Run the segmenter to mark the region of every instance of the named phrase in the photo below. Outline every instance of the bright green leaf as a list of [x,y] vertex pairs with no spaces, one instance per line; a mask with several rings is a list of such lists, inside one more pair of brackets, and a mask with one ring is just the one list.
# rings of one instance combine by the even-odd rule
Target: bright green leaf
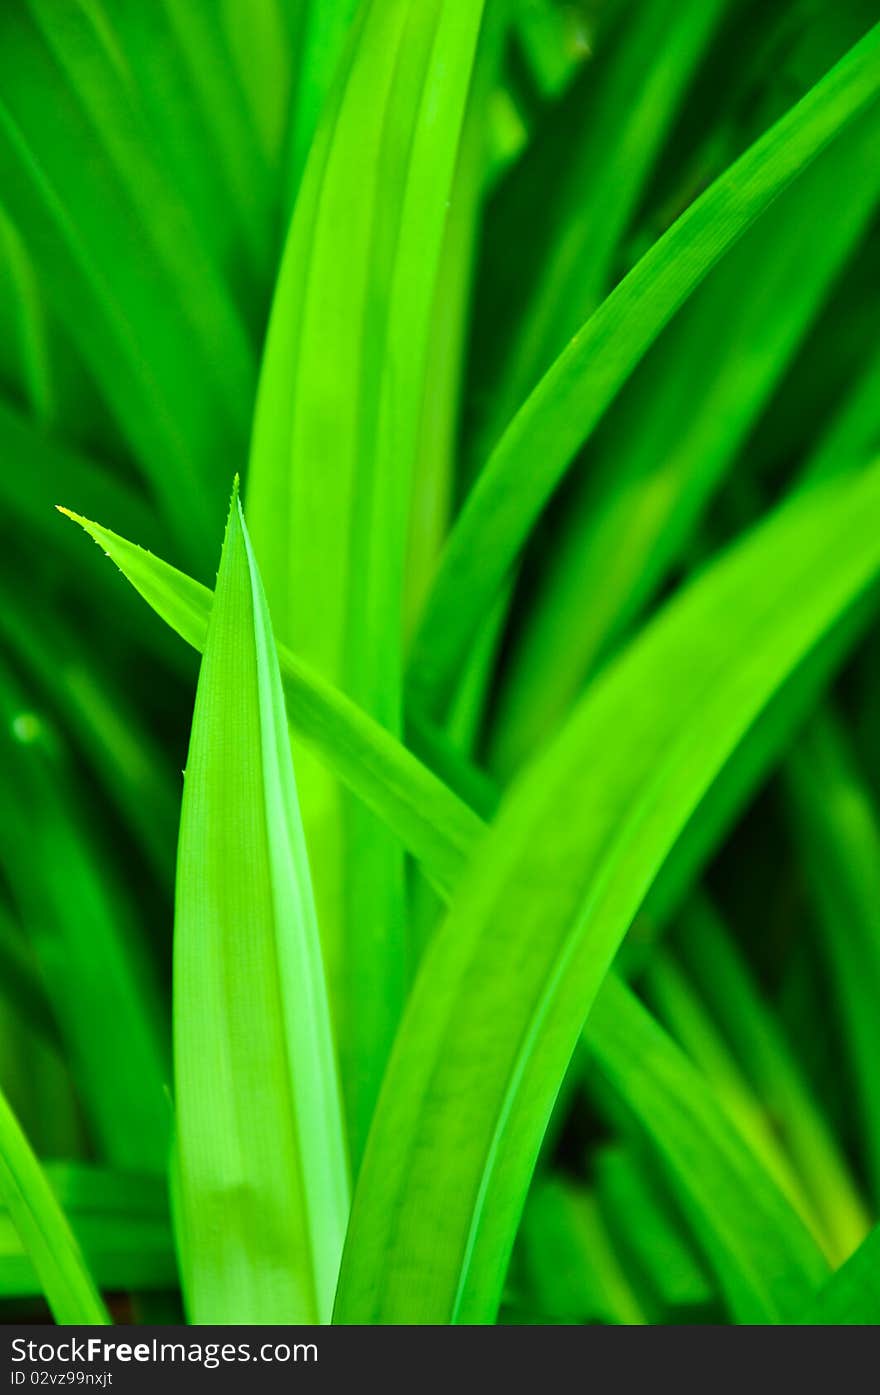
[[348,1212],[348,1184],[337,1075],[313,896],[290,753],[283,696],[269,615],[235,492],[199,678],[181,817],[175,919],[174,985],[175,1064],[179,1181],[178,1228],[189,1318],[196,1323],[292,1323],[328,1321]]

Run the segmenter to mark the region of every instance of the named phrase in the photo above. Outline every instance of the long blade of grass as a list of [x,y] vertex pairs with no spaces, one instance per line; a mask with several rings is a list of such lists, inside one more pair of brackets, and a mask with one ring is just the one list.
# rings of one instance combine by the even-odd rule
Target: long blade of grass
[[497,79],[509,18],[507,0],[488,0],[474,63],[474,72],[463,122],[455,176],[451,187],[445,232],[436,281],[425,380],[431,386],[425,395],[414,467],[408,547],[404,628],[407,639],[418,618],[437,567],[456,492],[456,470],[460,403],[465,367],[466,336],[475,269],[475,250],[483,204],[488,130],[487,101]]
[[792,738],[807,720],[831,678],[866,627],[876,602],[870,592],[819,642],[806,660],[780,687],[742,742],[737,759],[723,770],[699,806],[649,892],[643,910],[644,926],[655,935],[665,929],[693,890],[713,851],[791,744]]
[[22,1243],[34,1266],[54,1317],[59,1324],[108,1324],[110,1320],[65,1217],[43,1171],[4,1096],[0,1092],[0,1191]]
[[[493,1318],[519,1214],[546,1122],[585,1018],[630,922],[689,818],[778,687],[872,585],[879,565],[880,469],[862,479],[837,483],[782,508],[683,591],[590,690],[561,735],[515,784],[454,897],[449,916],[425,955],[390,1062],[356,1194],[337,1303],[339,1321],[487,1321]],[[441,1107],[451,1097],[458,1103],[454,1112]]]
[[[530,387],[592,310],[607,287],[622,233],[658,155],[665,130],[683,96],[697,60],[719,22],[725,4],[669,6],[668,0],[654,0],[629,11],[597,41],[596,55],[566,95],[538,125],[535,140],[488,206],[483,237],[483,253],[476,279],[469,415],[477,421],[468,431],[465,476],[484,459]],[[447,720],[458,734],[475,732],[483,718],[487,692],[512,588],[509,581],[496,604],[497,612],[483,620]],[[588,628],[586,615],[580,614],[574,633],[579,638]],[[553,655],[558,666],[574,643],[574,639]],[[608,593],[608,571],[600,595]],[[498,724],[503,734],[506,723],[500,714]]]
[[[273,196],[268,159],[259,140],[254,115],[248,105],[243,87],[236,70],[224,27],[218,20],[216,0],[191,0],[184,6],[169,0],[157,0],[175,36],[186,70],[186,76],[197,98],[229,189],[229,213],[239,221],[254,265],[264,277],[270,270],[270,259],[274,249]],[[258,6],[251,5],[252,23]]]
[[535,521],[578,450],[657,335],[722,256],[826,145],[875,100],[880,89],[880,26],[875,26],[822,80],[709,188],[672,226],[603,303],[552,366],[514,418],[480,476],[451,535],[412,655],[413,698],[430,708],[442,707],[479,621],[489,609]]
[[179,1233],[188,1312],[192,1322],[316,1322],[329,1320],[348,1209],[347,1164],[324,974],[271,623],[236,493],[231,509],[199,678],[181,817],[175,921],[174,1014],[179,1175]]
[[[410,500],[424,402],[437,277],[483,5],[472,0],[369,0],[358,17],[343,72],[323,115],[299,193],[277,284],[262,370],[247,479],[248,514],[279,636],[392,732],[401,731],[402,622]],[[407,965],[402,852],[377,820],[340,798],[339,786],[306,755],[298,763],[303,811],[332,989],[353,1158],[357,1162],[405,994]]]

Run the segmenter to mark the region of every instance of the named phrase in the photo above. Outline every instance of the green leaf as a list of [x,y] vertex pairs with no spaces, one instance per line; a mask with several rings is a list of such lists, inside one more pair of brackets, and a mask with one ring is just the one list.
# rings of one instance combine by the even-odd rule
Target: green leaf
[[[430,359],[430,338],[445,229],[483,8],[482,0],[372,0],[362,7],[312,145],[281,264],[264,355],[247,476],[248,515],[279,637],[396,735],[402,729],[402,619],[410,505]],[[298,763],[302,804],[339,1040],[353,1160],[357,1163],[405,994],[407,970],[404,867],[400,849],[376,820],[341,798],[337,783],[306,754]]]
[[317,925],[290,752],[281,683],[269,615],[235,491],[198,685],[182,807],[175,914],[174,1018],[179,1177],[178,1223],[188,1314],[194,1323],[286,1323],[328,1321],[348,1212],[348,1183],[336,1068]]
[[[159,0],[183,61],[186,77],[205,120],[227,188],[227,214],[240,221],[245,245],[259,273],[271,273],[273,200],[268,161],[258,138],[253,112],[249,109],[222,23],[218,23],[216,0],[191,0],[183,6],[168,0]],[[248,8],[255,19],[260,0]],[[271,81],[268,72],[263,81]]]
[[469,319],[475,272],[475,252],[483,209],[488,118],[487,106],[499,73],[508,23],[507,0],[491,0],[486,9],[473,66],[473,75],[461,132],[455,176],[450,189],[445,231],[436,280],[425,382],[431,386],[425,397],[413,474],[408,544],[404,630],[408,642],[436,570],[455,500],[460,407],[467,363]]
[[43,1172],[4,1096],[0,1092],[0,1192],[23,1245],[33,1264],[55,1320],[60,1324],[108,1324],[110,1319],[97,1291],[67,1221]]
[[435,709],[443,706],[469,643],[503,583],[542,508],[603,413],[659,333],[721,257],[797,175],[875,99],[880,89],[880,26],[875,26],[796,106],[749,149],[674,224],[615,289],[566,348],[517,413],[480,476],[451,535],[411,659],[413,699]]
[[423,959],[383,1086],[356,1195],[337,1301],[337,1317],[344,1322],[490,1321],[494,1316],[523,1200],[552,1105],[592,1001],[640,904],[695,809],[773,695],[875,581],[880,561],[880,468],[863,478],[817,490],[776,512],[674,599],[591,688],[556,741],[534,760],[511,790],[457,891],[448,917]]

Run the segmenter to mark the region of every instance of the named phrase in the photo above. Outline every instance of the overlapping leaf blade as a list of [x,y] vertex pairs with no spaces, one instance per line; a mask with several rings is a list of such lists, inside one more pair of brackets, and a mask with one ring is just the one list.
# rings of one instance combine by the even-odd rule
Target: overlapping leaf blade
[[[392,732],[401,731],[402,620],[410,503],[426,383],[432,313],[448,209],[483,6],[471,1],[372,0],[361,7],[310,149],[279,274],[261,376],[247,480],[248,512],[279,636]],[[354,1159],[358,1159],[403,999],[407,972],[403,863],[399,850],[370,815],[341,801],[338,786],[305,755],[299,763],[303,810],[330,974]],[[315,6],[309,23],[328,38],[347,23],[342,6],[319,15]]]
[[181,820],[176,898],[174,971],[178,1189],[177,1220],[188,1312],[192,1322],[312,1322],[328,1320],[347,1215],[348,1181],[335,1058],[308,863],[300,819],[271,623],[236,495],[231,510],[197,693]]

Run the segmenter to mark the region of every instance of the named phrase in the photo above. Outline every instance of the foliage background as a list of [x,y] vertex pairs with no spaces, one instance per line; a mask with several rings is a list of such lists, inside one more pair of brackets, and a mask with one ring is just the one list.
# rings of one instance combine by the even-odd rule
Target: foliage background
[[[725,240],[725,207],[692,224],[714,248],[703,279],[686,278],[691,248],[659,240],[869,32],[879,17],[873,0],[498,0],[485,5],[327,0],[9,0],[0,13],[0,989],[0,1083],[72,1224],[92,1276],[118,1318],[174,1320],[193,1242],[168,1219],[175,854],[199,660],[52,505],[68,505],[213,588],[232,478],[237,472],[277,638],[396,737],[487,821],[507,790],[487,866],[523,851],[496,903],[480,887],[452,902],[447,940],[484,929],[486,983],[503,985],[449,1017],[452,1062],[434,1115],[418,1114],[418,1073],[458,969],[422,954],[442,916],[436,881],[398,827],[342,792],[338,769],[293,738],[341,1077],[353,1181],[369,1134],[339,1302],[344,1321],[493,1320],[528,1322],[875,1320],[866,1268],[817,1299],[831,1273],[870,1235],[880,1195],[880,750],[875,576],[880,500],[871,470],[880,447],[878,43],[865,51],[862,95],[791,175],[739,238]],[[558,889],[599,856],[605,803],[620,827],[672,748],[728,738],[729,758],[706,762],[706,790],[671,838],[622,879],[645,890],[615,966],[638,997],[603,992],[567,1071],[519,1224],[518,1183],[489,1207],[472,1278],[461,1279],[454,1217],[440,1221],[445,1196],[470,1186],[497,1042],[527,944],[539,944]],[[8,1318],[40,1316],[51,1284],[16,1216],[15,1190],[0,1228],[0,1294]],[[189,1311],[256,1321],[311,1316],[264,1297],[231,1300],[220,1279],[216,1307],[189,1293]],[[617,347],[554,378],[552,365],[597,311]],[[413,1111],[374,1110],[405,1002],[409,1032],[387,1089]],[[435,1147],[407,1193],[392,1156],[411,1125],[413,1154]],[[568,746],[556,735],[594,694],[611,709]],[[641,661],[639,644],[666,615],[682,615],[674,644]],[[650,299],[670,267],[682,294],[650,330]],[[261,1272],[267,1243],[244,1224],[240,1272]],[[551,1105],[571,1049],[533,1066]],[[532,1144],[516,1133],[498,1146],[528,1184]],[[453,1306],[432,1266],[446,1246],[459,1293]],[[533,940],[502,929],[531,896]],[[610,940],[585,961],[598,986],[617,948]],[[674,610],[699,578],[706,608]],[[275,1117],[243,1084],[246,1117]],[[728,547],[753,547],[722,583]],[[175,988],[176,1033],[194,1003]],[[676,819],[671,793],[656,819]]]

